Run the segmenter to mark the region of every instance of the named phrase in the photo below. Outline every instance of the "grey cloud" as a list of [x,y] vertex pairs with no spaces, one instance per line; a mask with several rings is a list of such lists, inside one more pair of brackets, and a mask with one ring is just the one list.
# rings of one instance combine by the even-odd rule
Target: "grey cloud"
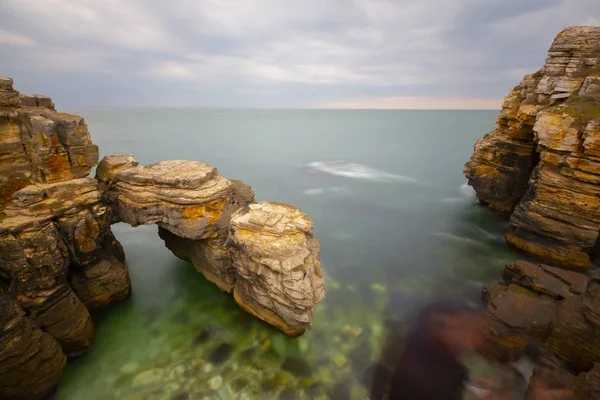
[[358,97],[389,96],[418,96],[460,98],[501,98],[518,80],[519,72],[542,65],[546,50],[554,36],[564,27],[600,17],[600,6],[596,0],[357,0],[352,2],[345,0],[175,0],[168,2],[153,0],[107,1],[83,0],[6,0],[0,19],[0,73],[14,77],[19,90],[41,92],[52,96],[59,106],[74,108],[101,106],[301,107]]

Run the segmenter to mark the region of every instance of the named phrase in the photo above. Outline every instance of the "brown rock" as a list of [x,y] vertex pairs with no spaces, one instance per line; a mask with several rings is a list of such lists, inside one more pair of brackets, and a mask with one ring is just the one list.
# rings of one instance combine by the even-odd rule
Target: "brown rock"
[[45,225],[23,230],[16,235],[10,234],[0,237],[0,260],[4,273],[11,278],[11,289],[16,294],[16,298],[21,306],[42,330],[52,335],[61,345],[65,353],[69,355],[81,354],[89,349],[93,341],[94,333],[92,321],[88,311],[67,283],[68,250],[63,241],[56,226],[49,221]]
[[559,300],[563,299],[572,295],[568,285],[561,280],[547,273],[541,266],[524,261],[515,261],[507,265],[503,273],[503,278],[507,283],[511,283],[528,289],[539,294],[545,294]]
[[69,273],[69,282],[73,290],[89,310],[101,308],[114,304],[131,296],[131,285],[128,271],[124,263],[125,260],[123,250],[120,244],[110,232],[104,238],[102,245],[102,258],[96,259],[95,263],[89,263],[72,267]]
[[542,341],[550,334],[557,305],[550,297],[540,295],[521,287],[510,284],[504,293],[497,294],[490,302],[487,307],[488,333],[489,339],[498,347],[514,352],[522,351],[530,341]]
[[600,339],[597,334],[597,328],[584,317],[584,308],[580,296],[575,296],[567,299],[559,305],[555,319],[554,327],[548,339],[544,342],[544,346],[549,349],[561,360],[574,370],[579,371],[589,370],[596,361],[600,360]]
[[595,363],[593,368],[589,371],[581,374],[577,377],[577,381],[575,385],[577,394],[581,400],[596,400],[600,398],[600,363]]
[[35,94],[23,94],[19,95],[21,103],[21,107],[42,107],[50,109],[55,111],[55,105],[49,97],[41,95]]
[[228,197],[219,222],[216,227],[216,237],[202,240],[194,240],[182,238],[163,228],[159,228],[159,236],[165,241],[165,245],[178,257],[191,262],[197,270],[203,274],[206,279],[214,283],[224,292],[232,293],[235,282],[235,269],[232,262],[232,257],[230,249],[226,244],[231,213],[240,209],[246,209],[249,204],[254,202],[254,193],[249,186],[240,181],[231,181],[232,190]]
[[134,226],[149,224],[156,224],[180,237],[195,240],[218,237],[220,232],[228,226],[230,213],[237,208],[231,201],[233,186],[231,180],[218,176],[215,168],[200,162],[192,161],[170,160],[147,166],[134,166],[119,169],[115,174],[116,182],[107,193],[107,197],[112,204],[120,220]]
[[319,260],[320,252],[319,244],[312,235],[312,221],[304,214],[294,207],[286,204],[262,202],[257,204],[251,204],[248,210],[239,210],[232,216],[230,239],[236,276],[234,296],[237,303],[248,312],[267,322],[291,336],[297,336],[312,327],[312,315],[314,309],[324,296],[323,278]]
[[496,124],[496,129],[477,142],[473,155],[465,166],[465,174],[480,200],[493,210],[512,215],[506,239],[511,246],[536,257],[565,267],[586,268],[600,250],[600,216],[596,212],[600,204],[600,162],[598,146],[600,142],[600,91],[597,78],[600,71],[600,27],[569,27],[559,34],[552,44],[544,67],[536,74],[528,75],[506,98]]
[[585,291],[582,295],[581,298],[583,309],[583,313],[586,319],[599,329],[600,329],[600,276],[596,275],[589,282]]
[[66,358],[62,351],[60,346],[52,336],[43,332],[32,322],[25,315],[23,311],[12,298],[5,294],[0,294],[0,398],[4,399],[25,400],[33,400],[42,399],[58,382],[66,363]]
[[568,285],[571,292],[575,294],[582,294],[585,290],[589,281],[589,277],[586,275],[556,267],[554,267],[542,264],[541,266],[545,271],[551,275],[556,277],[564,282]]
[[102,182],[108,183],[115,180],[115,173],[122,168],[133,166],[138,166],[139,164],[132,155],[128,154],[122,155],[106,156],[102,159],[96,170],[96,179]]
[[552,394],[551,400],[575,400],[574,394],[571,388],[575,380],[575,376],[564,370],[558,369],[553,369],[541,367],[536,367],[530,379],[528,389],[524,399],[529,400],[540,400]]
[[165,242],[166,247],[170,250],[178,257],[184,260],[191,262],[197,270],[203,274],[205,278],[218,286],[220,290],[228,293],[232,293],[235,282],[235,269],[233,265],[230,252],[225,245],[225,240],[219,238],[215,239],[195,240],[182,238],[162,228],[159,228],[159,235]]
[[98,149],[91,141],[87,126],[81,117],[55,112],[47,102],[40,97],[36,97],[37,107],[25,107],[0,110],[0,211],[8,204],[13,193],[30,184],[35,183],[64,181],[70,179],[86,177],[98,160]]
[[0,106],[11,107],[19,107],[20,105],[19,92],[13,89],[13,79],[6,77],[0,77]]

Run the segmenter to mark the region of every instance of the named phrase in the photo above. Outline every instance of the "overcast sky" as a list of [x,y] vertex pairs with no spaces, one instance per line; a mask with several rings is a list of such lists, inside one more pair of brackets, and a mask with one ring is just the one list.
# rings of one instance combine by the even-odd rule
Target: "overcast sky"
[[600,0],[0,0],[0,74],[14,77],[16,89],[26,93],[41,93],[51,96],[60,108],[78,108],[124,106],[193,107],[307,107],[428,108],[498,108],[501,100],[525,73],[537,70],[543,63],[547,49],[558,32],[568,25],[600,25]]

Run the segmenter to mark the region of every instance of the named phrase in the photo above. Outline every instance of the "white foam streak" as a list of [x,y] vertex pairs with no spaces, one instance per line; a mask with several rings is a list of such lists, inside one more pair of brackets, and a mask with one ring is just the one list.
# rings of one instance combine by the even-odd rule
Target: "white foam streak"
[[342,161],[323,162],[319,161],[315,161],[308,164],[309,171],[325,173],[331,175],[340,176],[355,179],[391,182],[400,182],[405,183],[418,184],[419,180],[410,177],[391,173],[373,168],[357,163]]
[[311,188],[304,190],[304,194],[311,196],[318,196],[324,194],[328,192],[333,193],[346,193],[348,192],[347,188],[343,187],[331,187],[329,188]]
[[441,232],[433,232],[432,235],[445,238],[456,241],[460,241],[460,242],[476,244],[481,243],[477,241],[469,238],[455,235],[447,233]]

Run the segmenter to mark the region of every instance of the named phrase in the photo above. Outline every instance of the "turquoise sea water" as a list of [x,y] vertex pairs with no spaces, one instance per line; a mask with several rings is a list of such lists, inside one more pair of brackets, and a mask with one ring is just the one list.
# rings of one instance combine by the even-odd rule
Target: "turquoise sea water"
[[96,317],[97,338],[93,351],[69,365],[56,394],[56,399],[327,399],[362,399],[367,393],[364,383],[367,367],[378,359],[387,328],[394,321],[402,321],[428,299],[448,293],[478,293],[482,283],[497,280],[506,261],[519,257],[505,246],[502,236],[508,223],[475,205],[475,199],[462,174],[462,166],[472,153],[474,141],[493,128],[496,111],[410,111],[123,109],[72,111],[83,116],[102,155],[131,153],[143,164],[169,159],[199,160],[217,166],[222,176],[243,180],[252,186],[258,199],[293,203],[313,218],[325,275],[326,297],[315,313],[314,330],[297,339],[289,339],[238,309],[230,296],[221,293],[189,264],[178,259],[163,246],[155,226],[133,228],[119,223],[112,228],[124,247],[133,287],[132,299]]

